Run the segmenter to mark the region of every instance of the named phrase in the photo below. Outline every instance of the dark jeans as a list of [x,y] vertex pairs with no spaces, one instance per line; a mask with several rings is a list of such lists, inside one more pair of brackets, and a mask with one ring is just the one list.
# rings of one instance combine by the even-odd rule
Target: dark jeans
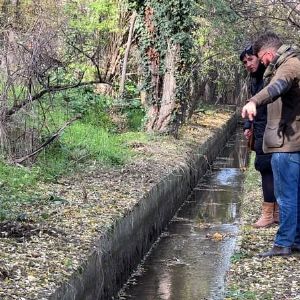
[[274,193],[274,183],[273,174],[272,170],[269,170],[261,172],[262,184],[262,188],[264,200],[264,202],[274,203],[276,200]]
[[261,173],[262,183],[262,188],[263,192],[264,202],[268,202],[272,203],[276,202],[276,199],[274,193],[274,182],[272,169],[271,162],[272,154],[257,154],[256,152],[255,165],[255,169],[259,171]]

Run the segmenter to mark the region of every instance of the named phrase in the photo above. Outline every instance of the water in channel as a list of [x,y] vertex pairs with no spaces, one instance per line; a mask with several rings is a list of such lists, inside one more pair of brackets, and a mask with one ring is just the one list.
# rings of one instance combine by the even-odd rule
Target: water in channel
[[243,169],[247,162],[247,150],[241,130],[231,137],[219,157],[217,157],[211,168],[199,182],[195,188],[147,256],[121,292],[120,299],[153,300],[194,300],[209,299],[216,300],[224,298],[224,280],[235,245],[238,228],[240,200],[243,177]]

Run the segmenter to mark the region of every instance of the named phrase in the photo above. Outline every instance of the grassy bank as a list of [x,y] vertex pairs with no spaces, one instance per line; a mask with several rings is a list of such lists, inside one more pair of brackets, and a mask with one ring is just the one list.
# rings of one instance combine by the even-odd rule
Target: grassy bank
[[[144,135],[138,132],[110,133],[131,153],[131,157],[122,164],[98,162],[94,158],[81,165],[79,170],[63,175],[53,180],[42,180],[40,173],[32,171],[37,167],[26,168],[20,167],[24,174],[20,174],[20,178],[34,178],[24,183],[24,190],[30,191],[29,182],[33,187],[35,179],[39,181],[35,188],[31,188],[31,197],[38,189],[43,197],[24,201],[6,202],[9,210],[15,213],[14,221],[8,220],[0,223],[1,230],[0,245],[0,298],[4,300],[13,299],[38,299],[47,298],[62,282],[67,281],[73,273],[80,272],[94,244],[99,242],[99,238],[112,228],[117,220],[129,213],[150,190],[175,169],[185,164],[196,148],[215,134],[232,117],[233,111],[216,110],[213,114],[204,112],[200,112],[193,117],[188,124],[182,127],[178,139],[167,136],[153,136],[143,139]],[[6,177],[10,180],[15,173],[9,169]],[[63,143],[66,136],[62,136],[59,143]],[[20,186],[17,178],[15,183]]]
[[[34,103],[35,114],[23,116],[27,119],[23,123],[15,123],[21,133],[23,129],[22,125],[27,124],[25,128],[29,127],[33,130],[39,129],[40,136],[37,144],[39,145],[46,141],[55,132],[74,116],[80,115],[81,118],[65,128],[60,137],[46,147],[36,156],[21,165],[8,164],[5,159],[0,157],[0,221],[18,219],[24,214],[22,204],[47,203],[57,196],[45,191],[45,185],[56,183],[62,178],[66,178],[78,173],[83,173],[92,166],[98,166],[105,169],[113,167],[120,168],[144,153],[139,151],[139,145],[146,145],[152,141],[160,140],[162,144],[169,140],[173,144],[172,137],[148,135],[143,130],[145,113],[139,100],[132,99],[127,104],[111,97],[97,94],[90,88],[81,88],[61,93],[55,94],[53,100],[45,99],[39,103]],[[201,115],[195,122],[205,122],[205,118],[208,117],[210,124],[219,123],[210,119],[219,109],[213,106],[203,106],[197,113]],[[198,131],[184,126],[181,130],[181,139],[191,139],[192,143],[199,135]],[[43,110],[44,119],[36,118]],[[27,143],[13,146],[22,149]]]
[[82,169],[85,169],[87,165],[96,164],[109,166],[113,165],[120,166],[127,162],[135,155],[130,146],[131,143],[139,143],[147,141],[148,138],[146,134],[139,132],[129,132],[121,134],[112,134],[100,127],[96,128],[88,124],[78,123],[70,127],[60,140],[48,148],[39,156],[34,164],[30,166],[18,166],[8,164],[0,160],[0,182],[1,190],[0,195],[1,199],[0,206],[0,220],[17,218],[19,213],[17,206],[25,202],[31,203],[36,201],[47,200],[47,196],[42,192],[41,183],[55,182],[60,178],[69,174],[75,173]]
[[[116,100],[109,97],[95,94],[93,90],[85,88],[71,91],[56,95],[51,104],[51,110],[45,116],[45,120],[41,121],[33,115],[26,118],[26,122],[33,128],[41,128],[39,145],[46,140],[73,116],[80,114],[81,118],[67,127],[59,138],[50,144],[32,160],[27,160],[24,165],[15,165],[6,163],[4,157],[0,162],[0,184],[1,188],[0,195],[0,220],[8,219],[12,220],[18,218],[22,212],[18,207],[24,203],[33,203],[37,201],[47,201],[49,197],[43,190],[43,184],[56,182],[61,178],[85,169],[91,165],[114,166],[122,166],[136,155],[132,149],[131,144],[146,142],[150,137],[141,131],[145,114],[141,106],[133,101],[131,105],[127,105],[116,110]],[[36,105],[36,114],[42,107],[44,111],[49,104],[46,100],[44,104]]]
[[235,254],[233,255],[231,267],[227,279],[227,293],[226,300],[242,300],[246,299],[261,300],[281,300],[285,299],[292,300],[300,299],[300,257],[296,255],[289,257],[260,258],[256,255],[272,247],[274,237],[278,227],[274,226],[266,229],[256,229],[251,226],[259,216],[261,210],[262,198],[260,175],[253,167],[254,155],[252,155],[250,166],[247,171],[244,189],[244,193],[242,207],[242,223],[239,240],[239,244]]

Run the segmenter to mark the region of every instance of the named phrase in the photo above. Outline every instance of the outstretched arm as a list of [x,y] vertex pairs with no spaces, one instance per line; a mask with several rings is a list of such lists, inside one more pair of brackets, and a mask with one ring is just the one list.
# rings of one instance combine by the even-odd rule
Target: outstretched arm
[[274,76],[268,85],[258,93],[249,100],[254,102],[258,105],[267,104],[273,102],[290,90],[291,87],[294,81],[300,79],[300,63],[299,59],[295,57],[290,59],[285,63],[280,66],[279,67]]

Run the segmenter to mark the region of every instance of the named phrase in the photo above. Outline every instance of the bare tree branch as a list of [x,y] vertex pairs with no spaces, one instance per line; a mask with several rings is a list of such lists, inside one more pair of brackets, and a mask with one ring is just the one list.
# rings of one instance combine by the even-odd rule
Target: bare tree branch
[[7,111],[6,116],[10,116],[14,114],[22,108],[36,100],[40,99],[42,96],[48,93],[56,92],[75,88],[82,86],[103,83],[109,84],[109,83],[102,81],[96,80],[98,81],[81,82],[71,85],[60,85],[52,86],[46,89],[45,89],[34,95],[29,99],[27,99],[15,105]]
[[16,158],[12,160],[12,163],[17,164],[19,164],[38,154],[40,152],[48,145],[59,137],[65,128],[70,125],[75,121],[81,118],[81,115],[77,115],[68,121],[58,130],[48,139],[31,153],[25,156],[20,158]]

